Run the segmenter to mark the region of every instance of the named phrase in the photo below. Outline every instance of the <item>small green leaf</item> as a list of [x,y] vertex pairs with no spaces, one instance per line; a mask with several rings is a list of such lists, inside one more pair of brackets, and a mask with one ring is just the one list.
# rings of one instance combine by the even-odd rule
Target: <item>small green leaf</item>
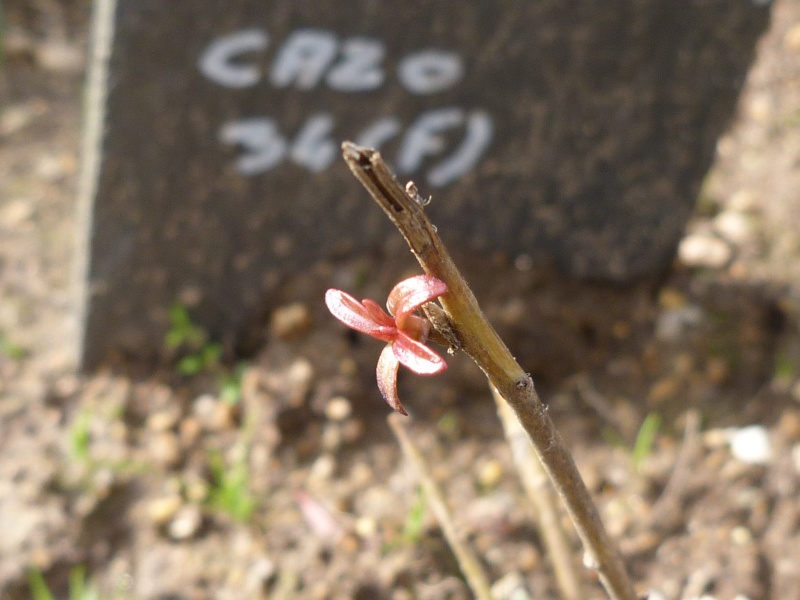
[[5,355],[12,360],[21,360],[25,358],[27,353],[21,346],[13,342],[4,334],[0,334],[0,353]]
[[32,600],[55,600],[42,574],[39,570],[33,568],[28,571],[27,580],[28,578],[28,586],[31,592]]
[[632,457],[635,468],[639,470],[644,460],[651,452],[657,434],[661,426],[661,418],[659,414],[655,413],[649,413],[640,426],[632,452]]
[[422,536],[424,529],[424,519],[426,508],[426,502],[424,489],[419,485],[417,496],[406,517],[403,532],[403,539],[407,542],[413,544],[418,543]]
[[73,458],[79,461],[86,461],[89,457],[90,436],[91,412],[85,409],[77,416],[70,429],[70,445]]

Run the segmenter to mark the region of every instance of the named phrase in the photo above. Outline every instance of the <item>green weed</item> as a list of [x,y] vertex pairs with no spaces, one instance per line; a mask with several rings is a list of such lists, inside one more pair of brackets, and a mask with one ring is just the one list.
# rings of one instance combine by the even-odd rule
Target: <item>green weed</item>
[[649,413],[645,418],[642,423],[637,434],[631,453],[632,458],[635,469],[639,471],[645,458],[651,453],[656,436],[661,427],[662,421],[661,416],[656,413]]
[[402,534],[403,540],[410,544],[417,544],[421,539],[424,528],[424,518],[426,510],[426,502],[424,489],[419,485],[417,496],[406,517]]
[[[80,565],[72,568],[69,574],[69,600],[99,600],[100,596],[98,588],[94,585],[86,582],[86,570],[84,566]],[[56,600],[49,588],[41,572],[36,569],[30,569],[28,573],[28,584],[32,600]]]
[[207,331],[192,320],[187,308],[180,304],[174,304],[169,311],[170,327],[165,337],[164,346],[179,356],[175,368],[181,376],[188,377],[204,373],[215,375],[218,382],[220,398],[226,403],[236,405],[241,399],[241,377],[246,365],[242,362],[232,371],[222,364],[222,345],[210,341]]
[[4,355],[12,360],[18,361],[24,359],[27,354],[24,348],[10,340],[7,335],[0,333],[0,355]]
[[209,502],[212,507],[228,515],[238,522],[246,522],[250,519],[257,505],[256,501],[249,490],[249,482],[248,451],[241,452],[232,465],[227,467],[220,451],[209,451],[209,465],[213,479],[213,486],[209,492]]

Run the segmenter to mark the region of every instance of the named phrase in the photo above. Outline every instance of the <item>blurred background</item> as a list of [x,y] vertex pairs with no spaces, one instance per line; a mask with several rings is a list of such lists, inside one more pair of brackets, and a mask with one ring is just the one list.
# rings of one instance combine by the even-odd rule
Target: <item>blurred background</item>
[[[360,253],[339,250],[270,281],[270,297],[255,299],[242,342],[203,323],[189,292],[161,307],[160,362],[123,357],[83,374],[76,370],[75,346],[82,326],[76,293],[76,264],[83,261],[76,212],[91,2],[78,0],[3,0],[0,87],[0,524],[0,597],[11,598],[193,599],[198,598],[470,598],[470,592],[409,467],[384,421],[388,410],[375,387],[374,368],[381,344],[348,334],[321,304],[325,288],[334,287],[381,302],[396,281],[418,269],[397,235]],[[653,590],[652,598],[721,598],[780,599],[800,597],[800,256],[800,2],[777,0],[771,4],[748,2],[770,12],[730,120],[708,144],[710,167],[692,204],[677,206],[691,216],[665,269],[617,283],[567,278],[563,269],[532,254],[458,247],[453,252],[491,321],[533,379],[575,457],[611,534],[616,538],[639,591]],[[455,513],[457,526],[481,557],[501,598],[557,598],[551,569],[482,374],[464,356],[454,356],[445,375],[425,380],[401,373],[400,394],[412,414],[410,427]],[[348,197],[370,220],[378,210],[361,191]],[[586,597],[605,597],[589,572]],[[146,297],[146,288],[132,284],[131,296]]]

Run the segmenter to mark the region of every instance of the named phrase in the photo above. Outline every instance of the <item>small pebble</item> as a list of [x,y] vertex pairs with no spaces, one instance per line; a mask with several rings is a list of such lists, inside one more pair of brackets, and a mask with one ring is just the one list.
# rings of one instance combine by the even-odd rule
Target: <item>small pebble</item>
[[532,597],[525,587],[525,581],[521,574],[516,572],[512,572],[506,574],[494,583],[491,587],[491,596],[499,600],[531,600]]
[[800,443],[793,445],[791,452],[791,456],[793,465],[796,472],[800,475]]
[[338,450],[342,444],[342,436],[341,427],[336,423],[327,423],[323,429],[321,443],[322,447],[327,451],[332,452]]
[[689,267],[720,268],[726,265],[732,257],[732,249],[729,243],[710,233],[695,233],[687,236],[680,242],[678,250],[679,259]]
[[760,208],[759,199],[756,193],[748,189],[742,189],[732,194],[727,204],[730,210],[742,213],[751,213],[756,211]]
[[687,305],[678,308],[664,309],[658,316],[656,324],[656,337],[662,341],[677,341],[692,328],[700,324],[703,318],[703,311],[699,306],[693,305]]
[[340,396],[331,399],[326,405],[325,410],[325,414],[327,418],[333,421],[342,421],[348,418],[353,410],[350,402],[347,398]]
[[180,508],[183,503],[179,495],[169,495],[152,500],[148,506],[148,514],[151,520],[155,525],[159,526],[163,525],[172,519]]
[[768,464],[772,458],[772,450],[767,430],[763,426],[757,425],[754,425],[738,429],[732,427],[726,431],[727,433],[732,455],[739,460],[747,464],[764,465]]
[[187,477],[184,483],[185,488],[184,489],[185,495],[188,500],[195,503],[201,503],[205,501],[209,494],[209,484],[203,479],[199,477]]
[[171,538],[178,541],[188,539],[194,536],[199,530],[202,524],[202,515],[200,509],[195,505],[186,505],[181,507],[169,525],[168,529],[168,533]]
[[687,302],[685,296],[677,290],[673,288],[665,287],[659,293],[658,302],[660,307],[667,309],[673,309],[685,306]]
[[202,431],[202,427],[199,421],[193,417],[187,417],[180,422],[179,429],[179,438],[182,447],[187,448],[193,446],[199,438]]
[[780,417],[777,426],[778,431],[784,436],[793,441],[797,441],[800,440],[800,413],[794,409],[790,411],[784,411]]
[[726,211],[719,214],[714,220],[715,229],[726,239],[737,244],[743,244],[747,242],[751,239],[753,231],[753,227],[749,217],[741,213],[732,211]]
[[56,39],[49,39],[37,45],[35,50],[36,60],[43,69],[58,73],[79,73],[83,67],[84,63],[84,55],[80,48],[74,44],[69,44],[63,41]]
[[267,583],[276,573],[276,566],[274,562],[263,556],[253,564],[248,570],[246,576],[246,590],[255,597],[261,597],[264,588]]
[[356,442],[361,439],[365,430],[365,426],[363,421],[358,419],[349,419],[342,424],[341,428],[342,438],[344,442],[351,444]]
[[791,391],[791,395],[793,400],[799,403],[800,403],[800,380],[799,380],[792,386]]
[[783,40],[783,44],[786,49],[791,51],[800,52],[800,22],[792,26],[786,33]]
[[270,322],[270,329],[273,335],[280,339],[287,339],[299,337],[308,331],[311,325],[310,312],[306,305],[298,302],[276,308],[273,313]]
[[327,480],[332,476],[336,468],[336,462],[334,458],[331,454],[324,454],[315,460],[311,467],[310,474],[309,474],[311,478],[319,480]]
[[180,446],[176,435],[171,432],[158,432],[150,436],[148,447],[148,453],[151,459],[157,464],[167,468],[173,467],[180,461],[181,457]]
[[211,394],[203,394],[194,401],[192,411],[193,415],[206,431],[216,432],[227,431],[236,427],[236,407],[223,402]]
[[172,406],[154,413],[148,416],[146,424],[147,428],[153,431],[165,431],[173,428],[178,422],[180,418],[180,408],[176,405]]
[[483,463],[480,467],[478,473],[478,480],[481,485],[486,488],[493,488],[499,483],[502,478],[504,472],[502,464],[497,459],[492,459]]
[[742,526],[737,526],[732,529],[730,534],[731,536],[731,541],[735,544],[739,546],[743,546],[752,543],[753,539],[753,535],[751,531],[746,527]]
[[360,517],[355,523],[355,531],[361,538],[371,538],[377,533],[377,523],[375,519],[368,517]]
[[650,405],[657,406],[670,399],[676,397],[680,390],[681,384],[678,378],[674,377],[665,377],[655,382],[651,387],[647,395],[647,399]]
[[726,360],[719,357],[710,357],[707,363],[705,371],[708,379],[713,385],[721,385],[727,382],[730,377],[730,369]]

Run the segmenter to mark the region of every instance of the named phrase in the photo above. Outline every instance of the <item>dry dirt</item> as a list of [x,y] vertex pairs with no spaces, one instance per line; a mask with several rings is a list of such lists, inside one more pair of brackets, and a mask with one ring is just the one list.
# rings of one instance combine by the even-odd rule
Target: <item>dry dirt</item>
[[[83,565],[104,599],[268,598],[455,599],[470,597],[452,553],[419,492],[417,476],[397,450],[373,376],[380,343],[351,335],[327,314],[320,299],[327,286],[380,300],[400,276],[413,271],[412,260],[375,256],[316,266],[284,285],[261,351],[243,366],[237,406],[220,400],[217,374],[182,377],[174,370],[74,375],[70,356],[71,316],[70,271],[87,2],[35,1],[8,4],[0,107],[0,598],[29,599],[28,574],[40,571],[57,598],[67,598],[68,577]],[[772,28],[763,40],[734,124],[718,145],[718,157],[673,268],[662,281],[624,289],[578,286],[532,269],[525,259],[499,256],[466,272],[486,312],[533,377],[551,415],[569,444],[611,534],[618,540],[637,589],[651,598],[800,599],[800,112],[800,2],[775,0]],[[480,556],[502,599],[555,598],[557,594],[530,504],[523,493],[488,390],[479,371],[462,356],[455,356],[446,375],[427,380],[401,375],[401,396],[413,415],[409,425],[455,513],[456,526]],[[653,445],[633,450],[642,421],[652,413],[662,418]],[[585,572],[586,598],[604,597],[591,572]]]

